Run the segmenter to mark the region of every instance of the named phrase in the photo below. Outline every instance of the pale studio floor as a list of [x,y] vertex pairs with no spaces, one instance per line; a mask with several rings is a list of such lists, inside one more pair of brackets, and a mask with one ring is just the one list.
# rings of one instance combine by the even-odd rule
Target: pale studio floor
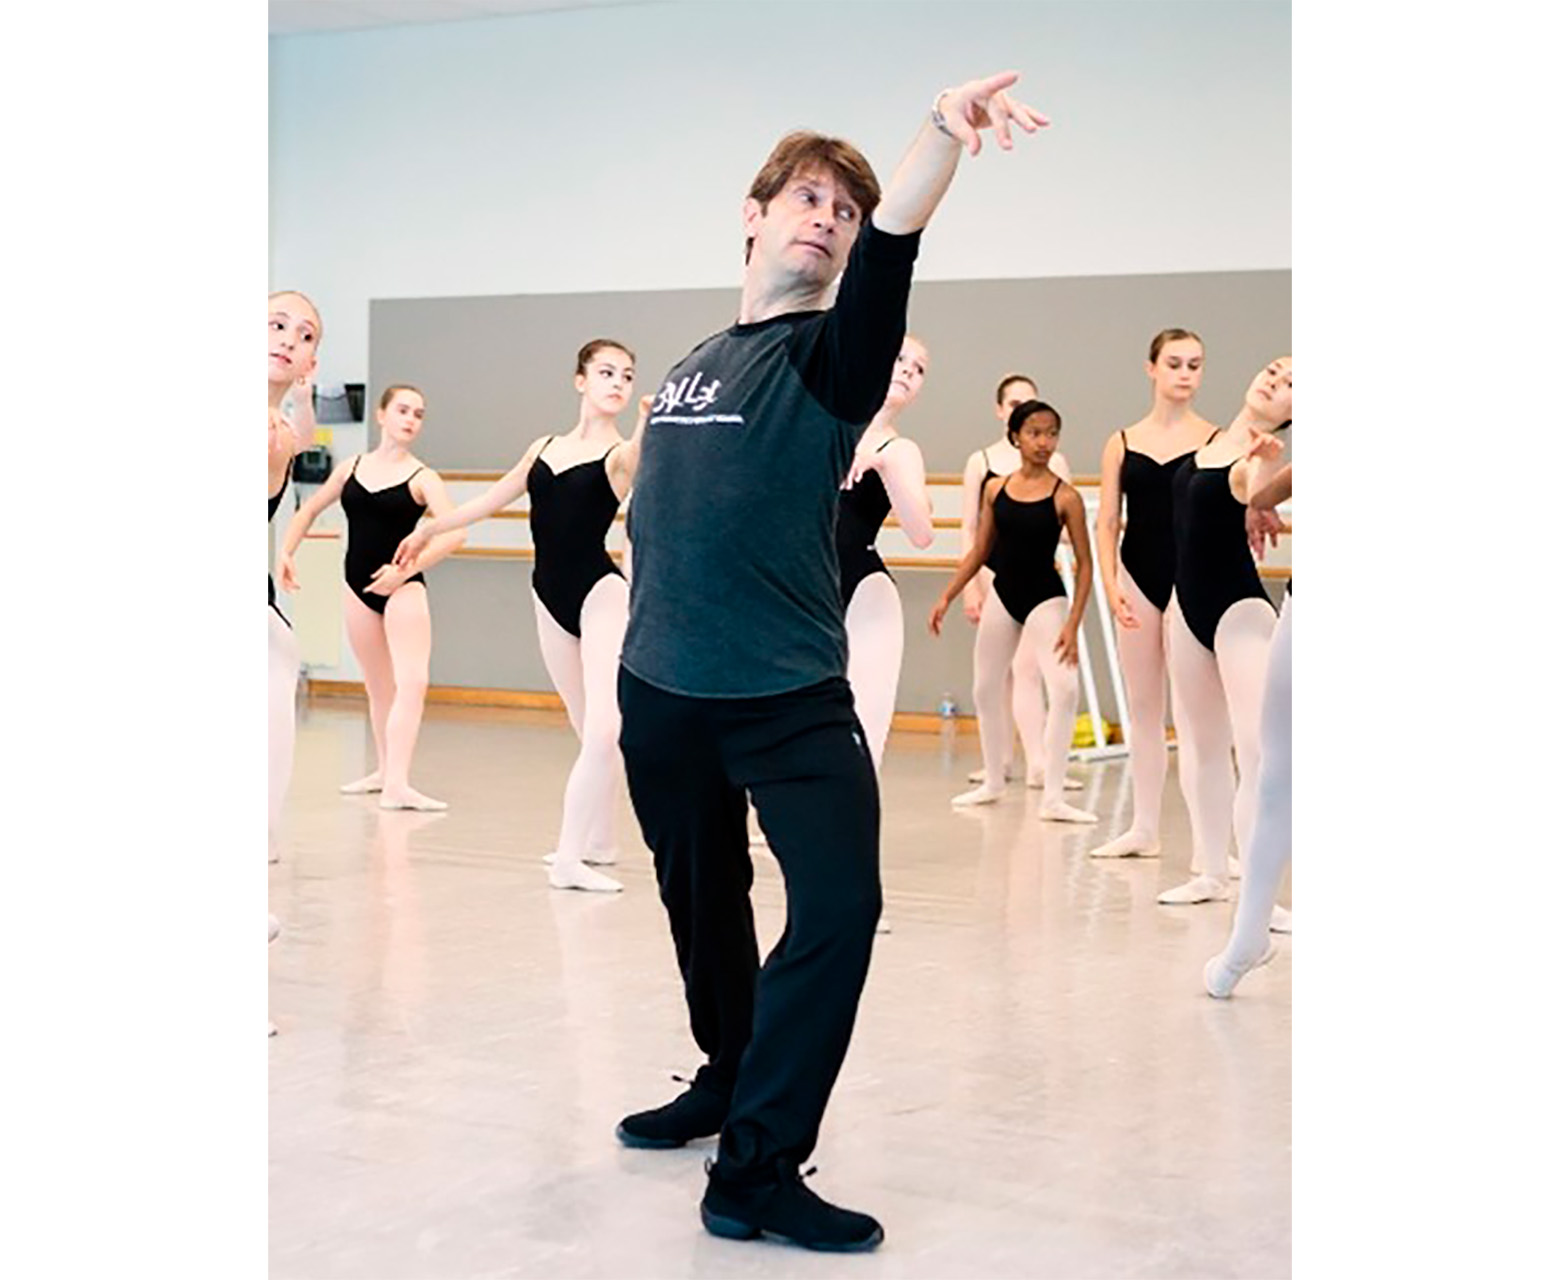
[[[890,934],[879,938],[852,1045],[814,1153],[815,1190],[882,1219],[887,1241],[876,1254],[847,1258],[709,1237],[696,1217],[711,1141],[668,1152],[624,1150],[612,1136],[619,1115],[669,1099],[698,1064],[650,861],[624,800],[617,897],[549,890],[540,857],[551,846],[574,740],[560,714],[429,709],[413,782],[452,804],[445,815],[381,814],[371,798],[340,798],[336,786],[365,772],[369,749],[362,703],[318,701],[302,710],[284,861],[270,869],[270,904],[285,930],[270,950],[270,1014],[282,1030],[270,1043],[270,1274],[280,1280],[514,1277],[1281,1277],[1290,1274],[1290,940],[1225,1003],[1201,994],[1200,967],[1224,943],[1230,906],[1158,907],[1154,894],[1184,877],[1188,853],[1186,811],[1173,781],[1167,789],[1166,855],[1161,861],[1091,862],[1085,849],[1125,826],[1129,811],[1124,762],[1071,766],[1088,788],[1068,798],[1101,814],[1097,829],[1039,823],[1032,793],[1013,785],[1001,805],[972,813],[948,807],[977,758],[975,738],[895,735],[884,768],[883,869]],[[766,948],[782,926],[783,896],[775,862],[758,854],[754,900]]]

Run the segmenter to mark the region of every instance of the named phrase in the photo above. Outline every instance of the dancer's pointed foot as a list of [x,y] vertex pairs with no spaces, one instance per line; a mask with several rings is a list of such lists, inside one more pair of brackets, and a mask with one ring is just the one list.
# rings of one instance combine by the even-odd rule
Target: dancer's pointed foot
[[1269,932],[1287,935],[1292,935],[1292,919],[1291,912],[1280,905],[1274,904],[1269,924]]
[[281,926],[278,918],[273,914],[268,914],[268,944],[276,939],[281,931]]
[[548,873],[549,882],[554,888],[609,893],[621,892],[623,886],[616,880],[590,868],[582,860],[560,863],[555,860]]
[[[594,866],[607,866],[614,865],[619,858],[616,849],[603,849],[601,850],[589,850],[584,854],[582,859],[584,863]],[[551,866],[555,864],[557,855],[555,850],[544,855],[542,860],[545,865]]]
[[1122,858],[1133,857],[1154,858],[1160,856],[1160,845],[1156,836],[1133,830],[1129,830],[1116,838],[1090,851],[1089,856],[1093,858]]
[[1227,951],[1209,960],[1204,968],[1204,985],[1209,996],[1218,999],[1228,999],[1242,977],[1253,969],[1267,964],[1277,952],[1275,946],[1269,941],[1264,952],[1254,960],[1231,958]]
[[1158,895],[1157,902],[1167,905],[1189,905],[1207,902],[1226,902],[1232,897],[1232,890],[1227,880],[1199,874],[1181,885],[1165,891]]
[[875,932],[878,934],[891,934],[893,930],[890,922],[886,916],[880,916],[876,926]]
[[983,805],[994,803],[1001,798],[1002,792],[1001,788],[992,789],[984,784],[956,796],[952,799],[951,804],[956,807]]
[[427,812],[440,812],[448,809],[448,803],[424,795],[407,786],[399,788],[383,790],[378,806],[381,810],[413,810]]
[[1071,805],[1058,798],[1043,800],[1039,807],[1038,814],[1041,820],[1083,824],[1094,823],[1098,821],[1097,815]]
[[370,774],[356,781],[344,784],[339,789],[340,793],[346,795],[359,795],[379,792],[383,790],[382,770],[376,770]]

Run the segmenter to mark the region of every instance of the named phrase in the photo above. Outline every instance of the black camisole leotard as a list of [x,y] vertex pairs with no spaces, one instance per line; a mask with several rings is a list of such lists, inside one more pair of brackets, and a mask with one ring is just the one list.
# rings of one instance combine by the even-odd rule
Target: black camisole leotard
[[[402,540],[415,529],[426,508],[416,500],[410,489],[410,480],[424,468],[420,466],[403,481],[379,490],[369,490],[355,478],[360,454],[343,489],[340,501],[347,520],[348,536],[343,573],[348,586],[365,605],[377,613],[383,614],[389,597],[366,591],[376,570],[390,563]],[[427,582],[419,571],[408,578],[407,582]]]
[[[876,537],[893,507],[879,472],[872,470],[864,474],[852,488],[841,492],[836,523],[836,548],[839,567],[842,606],[848,607],[856,590],[864,579],[877,572],[893,578],[874,546]],[[899,436],[883,442],[875,452],[880,453]]]
[[987,562],[994,573],[993,590],[1009,614],[1022,625],[1036,606],[1067,593],[1055,564],[1062,525],[1055,498],[1063,483],[1058,478],[1049,496],[1024,502],[1011,497],[1007,491],[1009,477],[995,496],[992,513],[996,540]]
[[986,449],[982,449],[981,454],[986,466],[986,470],[985,475],[981,483],[981,493],[983,494],[985,490],[985,486],[991,479],[998,478],[998,474],[990,466],[989,459],[989,455]]
[[536,457],[526,479],[530,503],[530,523],[535,559],[532,584],[538,598],[556,623],[575,638],[581,637],[581,614],[585,600],[596,583],[608,575],[624,576],[605,548],[605,540],[621,503],[608,478],[606,458],[611,451],[592,461],[573,464],[556,473],[542,456],[553,437],[549,437]]
[[[273,520],[285,493],[290,477],[293,461],[290,456],[287,463],[282,483],[277,492],[268,498],[268,523]],[[274,579],[268,571],[268,605],[283,622],[290,626],[290,624],[277,605]]]
[[[981,482],[979,491],[982,501],[988,484],[994,479],[1002,479],[990,466],[989,455],[987,449],[981,449],[981,455],[986,467],[985,474]],[[984,568],[990,568],[990,556]]]
[[1218,467],[1200,467],[1194,453],[1175,471],[1172,482],[1175,553],[1174,593],[1190,632],[1211,652],[1219,623],[1231,605],[1245,599],[1259,599],[1271,606],[1246,537],[1245,508],[1230,492],[1230,474],[1234,462]]
[[987,449],[982,449],[981,454],[986,466],[986,471],[981,483],[979,492],[983,500],[986,487],[991,480],[1002,478],[990,467],[989,456]]
[[1168,608],[1175,579],[1175,534],[1172,513],[1172,481],[1179,465],[1196,454],[1196,449],[1161,462],[1131,448],[1125,429],[1121,433],[1124,452],[1120,472],[1120,490],[1126,501],[1127,520],[1120,547],[1120,561],[1145,597],[1161,614]]

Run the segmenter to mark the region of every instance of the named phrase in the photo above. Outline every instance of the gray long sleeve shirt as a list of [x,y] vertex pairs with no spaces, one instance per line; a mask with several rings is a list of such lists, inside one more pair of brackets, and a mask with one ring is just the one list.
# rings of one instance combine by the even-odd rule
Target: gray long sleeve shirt
[[845,673],[846,646],[834,536],[839,490],[864,429],[883,402],[901,344],[919,232],[899,237],[877,230],[868,219],[857,238],[834,307],[733,326],[705,340],[674,368],[660,388],[647,423],[632,501],[633,575],[623,665],[639,679],[671,693],[710,698],[757,697],[797,690]]

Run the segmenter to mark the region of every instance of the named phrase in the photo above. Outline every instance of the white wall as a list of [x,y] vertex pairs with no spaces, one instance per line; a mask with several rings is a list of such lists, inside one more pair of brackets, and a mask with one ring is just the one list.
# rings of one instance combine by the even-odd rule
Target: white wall
[[1054,119],[1050,133],[966,162],[926,238],[917,273],[921,280],[1289,268],[1290,264],[1290,6],[1261,0],[1059,0],[1055,3],[741,3],[653,3],[475,21],[276,38],[271,41],[271,285],[308,291],[325,316],[321,381],[365,378],[369,298],[700,287],[734,284],[740,275],[739,201],[775,138],[795,126],[840,134],[861,145],[885,181],[939,87],[1008,67],[1024,73],[1018,94]]

